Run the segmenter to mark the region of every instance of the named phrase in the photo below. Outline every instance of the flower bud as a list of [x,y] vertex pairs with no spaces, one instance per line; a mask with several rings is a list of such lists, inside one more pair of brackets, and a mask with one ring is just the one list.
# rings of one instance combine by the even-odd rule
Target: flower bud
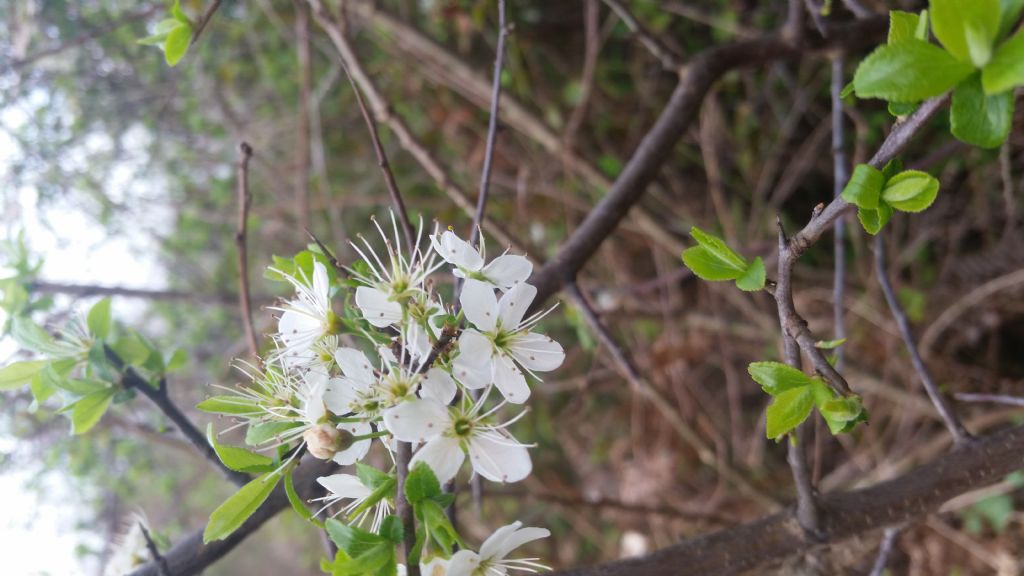
[[307,445],[308,450],[314,457],[325,460],[331,459],[339,448],[339,440],[341,440],[341,433],[337,428],[330,424],[320,424],[316,426],[308,429],[303,434],[303,438]]

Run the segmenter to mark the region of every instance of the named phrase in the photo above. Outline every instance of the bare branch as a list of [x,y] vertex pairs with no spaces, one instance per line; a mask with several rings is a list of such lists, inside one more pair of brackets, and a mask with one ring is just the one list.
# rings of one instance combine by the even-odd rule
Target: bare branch
[[248,184],[248,165],[253,153],[251,146],[243,141],[239,146],[239,156],[237,166],[237,190],[238,216],[235,240],[238,256],[239,290],[239,299],[243,324],[247,343],[251,357],[257,358],[259,354],[259,347],[252,319],[247,250],[247,226],[248,214],[252,200]]
[[157,547],[144,523],[140,521],[139,526],[145,541],[148,550],[151,556],[152,560],[157,566],[159,576],[171,576],[169,567],[165,558],[160,553]]
[[195,26],[192,37],[190,41],[190,46],[194,45],[199,39],[201,35],[221,5],[223,0],[213,0],[211,3],[201,16]]
[[603,0],[615,13],[637,38],[642,45],[658,60],[666,71],[679,72],[683,65],[682,59],[667,47],[642,24],[632,14],[619,0]]
[[901,527],[892,527],[886,529],[880,545],[877,557],[869,576],[882,576],[887,566],[889,557],[896,541],[901,531]]
[[989,394],[959,393],[954,395],[957,400],[963,402],[989,403],[1002,404],[1014,406],[1024,407],[1024,397],[1020,397],[1005,395]]

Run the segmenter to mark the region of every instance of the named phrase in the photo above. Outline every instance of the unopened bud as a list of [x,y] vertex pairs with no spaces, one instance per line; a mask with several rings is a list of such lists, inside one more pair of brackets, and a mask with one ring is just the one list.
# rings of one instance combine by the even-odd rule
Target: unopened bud
[[341,432],[335,427],[329,424],[320,424],[306,430],[303,434],[308,450],[314,457],[325,460],[330,460],[339,449],[338,445],[341,438]]

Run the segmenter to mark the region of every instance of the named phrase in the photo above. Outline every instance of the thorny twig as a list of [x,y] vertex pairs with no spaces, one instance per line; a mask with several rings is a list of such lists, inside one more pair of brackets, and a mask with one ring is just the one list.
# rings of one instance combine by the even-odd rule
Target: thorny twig
[[155,562],[157,566],[159,576],[171,576],[167,561],[160,553],[148,530],[143,522],[139,520],[138,524],[153,562]]
[[239,156],[237,166],[237,190],[238,214],[235,240],[238,256],[239,290],[239,299],[243,325],[247,343],[251,357],[257,358],[259,354],[259,347],[253,323],[248,268],[247,245],[247,219],[252,200],[248,184],[248,166],[253,153],[251,146],[243,141],[239,146]]

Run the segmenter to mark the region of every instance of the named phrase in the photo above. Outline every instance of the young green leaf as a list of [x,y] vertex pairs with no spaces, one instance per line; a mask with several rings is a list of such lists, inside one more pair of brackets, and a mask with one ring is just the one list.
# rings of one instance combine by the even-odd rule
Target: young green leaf
[[876,210],[885,179],[882,172],[868,164],[859,164],[854,169],[847,184],[840,195],[844,200],[861,208]]
[[1018,33],[997,48],[991,60],[982,70],[982,85],[985,93],[991,95],[1009,91],[1018,86],[1024,85],[1024,31]]
[[792,389],[776,394],[773,401],[769,406],[766,413],[767,419],[766,434],[769,439],[776,439],[791,431],[801,424],[810,414],[814,405],[814,398],[809,386]]
[[982,67],[989,61],[993,44],[999,34],[1001,15],[999,0],[930,0],[932,27],[936,37],[950,53],[961,61],[973,63],[977,67]]
[[10,390],[18,388],[26,384],[29,384],[36,375],[41,372],[48,363],[46,360],[36,360],[34,361],[28,361],[14,362],[0,369],[0,390]]
[[176,0],[171,9],[172,15],[176,21],[181,23],[188,24],[192,24],[188,18],[183,11],[180,4],[180,0]]
[[939,183],[937,179],[924,172],[912,170],[908,170],[896,175],[887,182],[882,192],[882,198],[885,203],[895,209],[906,212],[919,212],[925,210],[935,201],[939,188]]
[[748,367],[748,372],[754,381],[761,385],[764,391],[770,395],[774,396],[788,390],[809,386],[816,380],[801,371],[786,364],[775,362],[766,361],[750,363]]
[[883,201],[880,201],[876,210],[858,208],[858,218],[866,232],[872,235],[876,235],[888,222],[891,218],[893,213],[893,208]]
[[218,443],[215,436],[212,423],[207,425],[207,440],[214,449],[218,457],[225,466],[231,470],[248,473],[260,473],[269,472],[275,469],[274,461],[269,457],[238,447]]
[[950,111],[951,131],[956,138],[966,143],[985,148],[994,148],[1000,146],[1006,139],[1012,126],[1014,103],[1014,96],[1012,91],[987,96],[982,88],[979,76],[976,74],[958,86],[954,92]]
[[273,439],[279,435],[291,429],[302,425],[301,423],[293,422],[272,422],[262,423],[250,423],[246,436],[245,441],[248,445],[257,446],[265,443]]
[[24,348],[46,356],[67,356],[67,350],[56,343],[51,335],[37,325],[28,316],[12,316],[10,320],[11,335],[18,344]]
[[183,349],[178,347],[166,361],[165,372],[168,373],[179,370],[185,366],[188,360],[188,353]]
[[212,513],[203,534],[203,542],[208,543],[212,541],[225,539],[242,525],[263,503],[269,496],[281,478],[281,473],[267,473],[252,480],[224,502]]
[[352,558],[357,558],[375,546],[385,541],[383,537],[356,527],[344,524],[335,519],[328,519],[325,524],[328,535],[337,546]]
[[73,404],[71,415],[73,434],[83,434],[95,426],[109,407],[112,399],[117,390],[111,386],[87,394]]
[[858,423],[867,421],[867,415],[858,396],[853,396],[846,398],[833,398],[818,404],[819,411],[833,435],[848,432]]
[[406,497],[410,503],[415,504],[427,499],[432,498],[443,493],[440,484],[436,476],[430,467],[424,462],[418,462],[414,468],[410,471],[406,480],[404,488]]
[[756,257],[741,277],[736,280],[736,286],[741,290],[750,292],[762,290],[765,286],[766,276],[765,266],[761,257]]
[[890,22],[887,41],[888,45],[894,45],[906,40],[918,38],[917,33],[918,27],[922,19],[920,15],[913,13],[897,10],[893,10],[889,12]]
[[186,23],[182,23],[168,33],[164,46],[165,59],[168,65],[172,67],[176,65],[185,55],[190,45],[192,36],[192,28],[190,24]]
[[311,511],[306,506],[302,499],[298,494],[294,487],[293,470],[288,470],[284,476],[284,484],[286,495],[293,509],[305,520],[312,523],[320,528],[324,528],[324,523],[316,519]]
[[1006,36],[1017,22],[1020,17],[1022,10],[1024,10],[1024,0],[1000,0],[1001,10],[1001,16],[999,36],[1001,38]]
[[732,280],[740,279],[747,270],[748,265],[745,259],[727,246],[723,240],[715,236],[706,233],[695,226],[691,228],[691,235],[700,245],[688,249],[683,252],[682,258],[687,267],[700,278],[711,281]]
[[228,395],[212,396],[197,404],[196,408],[202,411],[209,413],[242,416],[257,415],[260,411],[254,402],[238,396]]
[[872,97],[895,102],[918,102],[944,93],[972,73],[974,68],[971,64],[959,61],[941,48],[917,39],[908,39],[894,45],[881,46],[869,55],[858,67],[854,76],[854,85],[858,96],[862,98]]
[[372,490],[375,490],[388,481],[395,481],[395,476],[383,472],[372,466],[357,462],[356,465],[356,474],[362,484]]
[[105,298],[95,303],[88,313],[87,318],[87,324],[89,331],[99,339],[103,339],[107,337],[109,333],[111,325],[111,298]]

